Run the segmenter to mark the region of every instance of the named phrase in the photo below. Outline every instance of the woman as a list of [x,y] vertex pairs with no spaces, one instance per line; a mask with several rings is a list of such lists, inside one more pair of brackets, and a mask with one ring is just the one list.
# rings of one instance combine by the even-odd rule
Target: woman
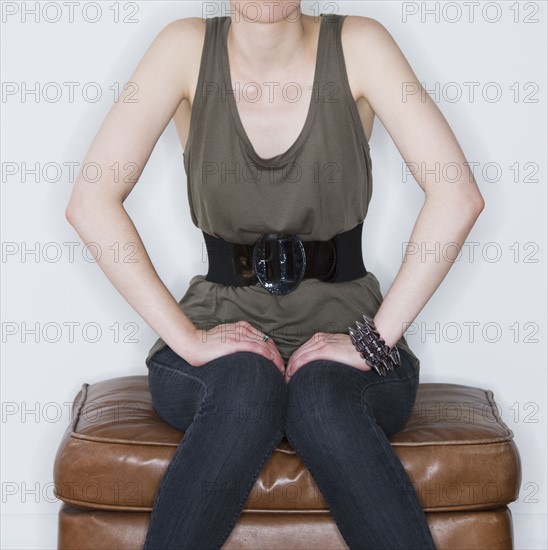
[[[382,121],[406,162],[429,168],[457,162],[463,175],[458,182],[441,182],[432,170],[414,174],[426,197],[409,241],[430,250],[452,242],[461,247],[483,207],[483,200],[454,134],[430,97],[417,92],[403,97],[404,90],[423,88],[388,31],[374,19],[357,16],[302,16],[300,1],[232,1],[230,16],[179,19],[163,28],[131,76],[139,90],[137,102],[120,101],[112,107],[87,156],[105,167],[103,180],[88,186],[78,177],[66,214],[84,241],[93,240],[106,249],[114,241],[139,243],[137,263],[116,263],[104,254],[98,263],[122,295],[160,336],[146,357],[153,405],[164,420],[185,433],[158,491],[145,544],[145,549],[220,548],[230,533],[266,460],[284,435],[304,461],[329,506],[339,530],[350,548],[435,548],[422,508],[387,437],[404,428],[417,393],[420,363],[402,336],[451,268],[453,257],[409,253],[384,299],[375,275],[365,269],[361,255],[361,227],[372,193],[369,141],[375,114]],[[209,256],[209,274],[194,276],[184,297],[178,303],[157,276],[136,229],[123,206],[162,131],[173,117],[183,146],[192,220],[203,232]],[[108,165],[138,166],[137,178],[114,184]]]

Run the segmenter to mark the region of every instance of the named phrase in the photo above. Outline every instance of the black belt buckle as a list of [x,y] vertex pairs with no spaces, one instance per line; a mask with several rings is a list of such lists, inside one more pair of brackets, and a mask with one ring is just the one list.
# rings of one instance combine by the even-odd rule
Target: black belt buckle
[[207,249],[209,265],[205,280],[227,286],[243,286],[260,284],[271,294],[286,294],[296,289],[302,280],[309,278],[331,283],[351,281],[368,274],[363,261],[361,246],[362,221],[352,229],[335,235],[332,239],[325,241],[302,241],[295,235],[283,233],[264,233],[252,244],[234,243],[209,234],[203,231],[204,239]]
[[295,290],[304,277],[306,268],[306,255],[304,246],[301,240],[297,235],[270,233],[265,233],[258,238],[253,247],[252,260],[255,274],[260,284],[268,291],[273,294],[283,295]]

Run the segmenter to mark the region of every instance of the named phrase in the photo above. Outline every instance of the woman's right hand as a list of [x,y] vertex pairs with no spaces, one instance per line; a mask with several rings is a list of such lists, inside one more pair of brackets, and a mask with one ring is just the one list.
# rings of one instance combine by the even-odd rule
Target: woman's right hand
[[273,361],[282,374],[285,375],[285,364],[272,338],[270,338],[265,342],[263,338],[265,334],[245,320],[233,323],[220,324],[208,330],[197,329],[191,341],[186,344],[184,352],[184,358],[189,364],[198,367],[214,359],[239,351],[247,351],[257,353]]

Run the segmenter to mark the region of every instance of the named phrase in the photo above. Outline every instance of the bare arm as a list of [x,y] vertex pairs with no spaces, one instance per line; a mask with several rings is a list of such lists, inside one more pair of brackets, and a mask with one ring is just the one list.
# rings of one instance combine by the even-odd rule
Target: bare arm
[[[384,125],[406,163],[424,164],[428,169],[453,163],[460,166],[462,176],[457,180],[445,181],[428,172],[414,174],[417,182],[425,194],[425,199],[409,240],[432,251],[437,242],[442,251],[449,242],[457,245],[446,248],[446,254],[438,258],[428,254],[424,261],[420,254],[414,254],[413,244],[409,247],[401,267],[374,318],[375,323],[386,344],[391,347],[401,338],[409,324],[413,322],[438,287],[453,264],[458,252],[483,208],[484,202],[458,142],[441,112],[423,89],[403,54],[387,30],[375,20],[359,16],[348,16],[345,20],[343,38],[345,52],[349,54],[347,69],[356,67],[359,75],[348,75],[359,86],[358,97],[363,97]],[[338,334],[335,341],[328,332],[319,338],[315,335],[296,350],[289,359],[285,375],[286,382],[304,365],[315,359],[329,359],[345,363],[361,370],[371,370],[371,366],[358,354],[348,334]],[[415,87],[417,92],[404,101],[403,92],[407,86]]]
[[[423,308],[447,274],[484,206],[484,201],[457,140],[442,113],[421,85],[403,54],[388,31],[377,21],[363,17],[351,17],[347,23],[351,25],[351,37],[355,44],[354,55],[360,55],[359,65],[363,76],[361,92],[385,127],[408,166],[424,166],[428,169],[414,173],[414,178],[425,193],[425,200],[411,234],[403,263],[374,319],[380,333],[388,346],[394,345]],[[453,163],[460,167],[460,178],[449,181],[443,180],[444,166]],[[438,257],[428,253],[424,258],[416,249],[434,250],[436,246],[446,252]],[[415,88],[416,93],[405,96],[405,91]],[[431,172],[438,166],[439,179]],[[443,247],[456,242],[456,246]]]
[[[126,300],[160,337],[179,355],[195,366],[239,348],[257,352],[276,360],[278,367],[283,371],[283,362],[273,343],[260,344],[248,339],[237,342],[233,334],[221,347],[219,334],[208,334],[208,342],[203,341],[205,332],[197,330],[161,280],[152,264],[137,230],[122,204],[136,184],[154,147],[182,100],[188,98],[188,68],[190,59],[200,59],[203,41],[197,37],[203,36],[203,21],[199,18],[187,18],[172,22],[159,33],[139,63],[130,79],[138,88],[134,98],[127,98],[134,90],[129,88],[112,107],[91,145],[84,162],[94,162],[100,166],[101,176],[98,182],[89,183],[79,174],[64,215],[85,242],[97,242],[103,252],[97,262],[107,277]],[[139,251],[132,257],[134,263],[118,262],[106,252],[116,242],[121,248],[126,243],[135,243]],[[116,183],[111,166],[116,163],[121,167],[122,178]],[[238,327],[253,332],[253,327],[240,323]],[[132,169],[123,170],[127,163],[131,163]],[[131,181],[124,177],[132,173]]]

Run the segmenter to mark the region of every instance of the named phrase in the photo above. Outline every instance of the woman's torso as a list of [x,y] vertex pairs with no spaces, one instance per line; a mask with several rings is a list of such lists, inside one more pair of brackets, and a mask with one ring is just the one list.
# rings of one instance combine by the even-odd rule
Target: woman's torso
[[[193,223],[207,234],[250,245],[264,232],[296,233],[302,240],[328,240],[336,234],[352,229],[365,218],[372,193],[372,167],[368,139],[371,134],[374,114],[362,94],[363,81],[358,83],[359,57],[352,49],[351,17],[324,15],[320,18],[306,17],[308,54],[294,70],[302,75],[291,74],[277,81],[280,87],[294,78],[303,92],[302,98],[289,106],[269,103],[259,106],[223,92],[252,81],[231,57],[227,39],[231,20],[227,16],[207,20],[209,34],[202,35],[196,50],[201,60],[192,67],[189,99],[182,102],[174,118],[184,151],[188,196]],[[285,295],[272,295],[260,285],[241,287],[226,286],[207,281],[203,275],[194,275],[179,305],[197,328],[210,329],[220,324],[246,320],[273,338],[284,360],[316,332],[345,333],[363,313],[373,318],[383,300],[379,282],[370,270],[364,277],[343,283],[329,283],[314,279],[304,279],[295,290]],[[166,344],[159,337],[145,361],[148,365],[153,354]],[[410,353],[418,369],[419,361],[402,337],[397,344]],[[316,84],[315,97],[311,95],[312,75]]]

